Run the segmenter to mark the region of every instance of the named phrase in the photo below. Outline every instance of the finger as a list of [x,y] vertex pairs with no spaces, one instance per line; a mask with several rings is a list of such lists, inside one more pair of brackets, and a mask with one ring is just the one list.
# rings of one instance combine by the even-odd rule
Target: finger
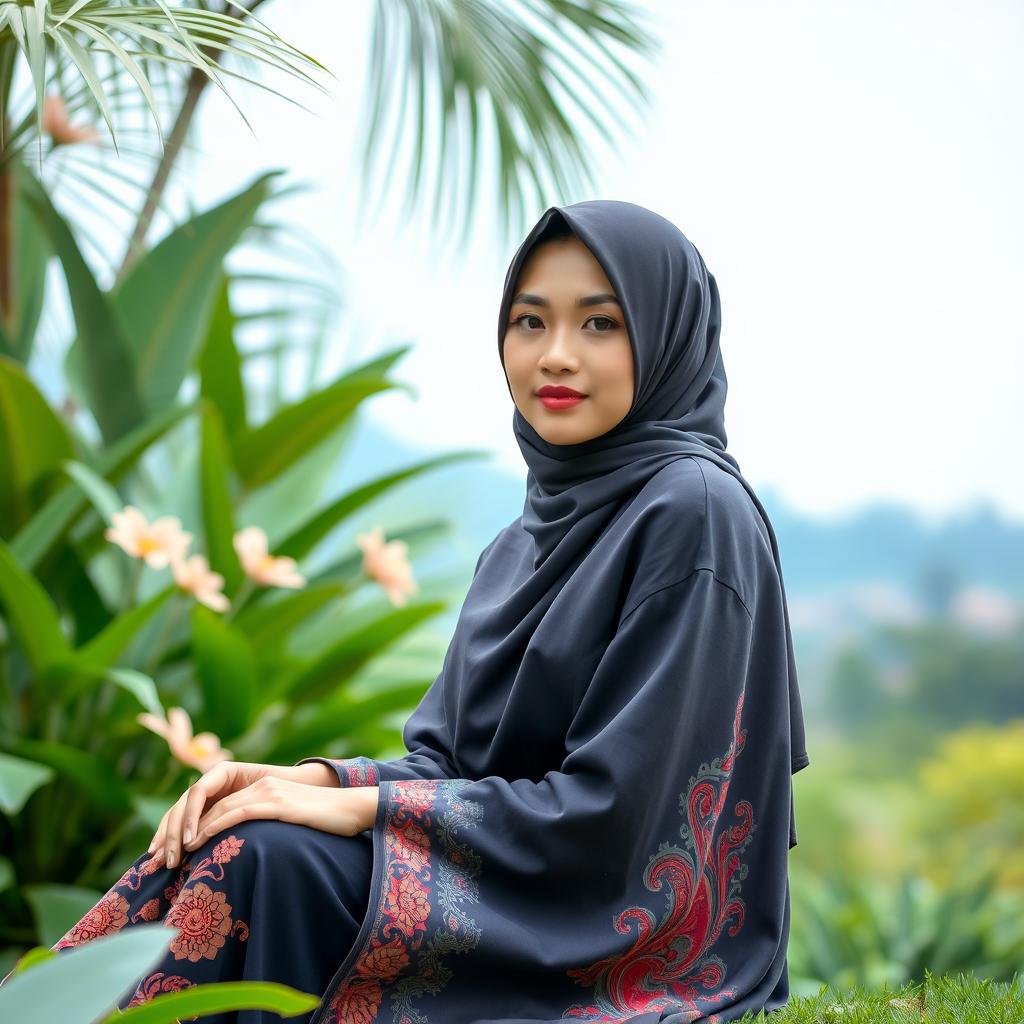
[[211,804],[197,822],[196,837],[185,848],[194,849],[206,840],[201,836],[209,837],[214,834],[208,826],[230,813],[244,809],[246,806],[255,804],[275,806],[278,810],[272,817],[282,817],[282,787],[286,785],[279,779],[269,776],[265,776],[248,786],[234,792]]
[[166,831],[166,825],[168,816],[168,812],[165,812],[149,846],[148,851],[151,853],[159,847],[163,847],[164,838]]
[[250,802],[232,808],[200,825],[200,830],[193,841],[192,846],[200,846],[210,838],[217,835],[224,830],[234,827],[243,821],[258,819],[275,819],[279,817],[281,807],[277,802]]
[[[158,828],[150,848],[153,853],[153,860],[159,863],[165,859],[168,830],[172,812],[177,804],[177,801],[164,815]],[[179,802],[183,799],[179,797]]]
[[169,869],[177,865],[181,845],[180,837],[181,831],[181,822],[188,793],[187,790],[172,807],[168,813],[168,822],[164,848],[164,862]]
[[222,762],[209,770],[189,789],[183,814],[181,842],[183,846],[187,846],[198,831],[198,821],[208,801],[215,799],[223,790],[228,776],[228,771],[224,766],[227,762]]

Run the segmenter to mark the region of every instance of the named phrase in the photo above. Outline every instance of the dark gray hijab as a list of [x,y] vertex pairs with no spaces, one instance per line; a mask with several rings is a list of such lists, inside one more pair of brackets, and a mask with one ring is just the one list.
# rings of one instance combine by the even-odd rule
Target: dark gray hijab
[[498,344],[500,357],[516,283],[527,256],[553,220],[560,217],[596,256],[621,303],[633,353],[635,397],[625,417],[608,432],[579,444],[555,445],[542,438],[516,408],[512,426],[528,468],[524,526],[536,539],[538,566],[574,526],[584,521],[590,526],[572,535],[588,541],[606,524],[609,513],[670,461],[693,454],[711,460],[743,480],[736,459],[726,451],[725,406],[728,382],[719,346],[721,319],[718,288],[697,249],[673,223],[644,207],[617,200],[592,200],[547,210],[521,244],[507,271],[499,313]]

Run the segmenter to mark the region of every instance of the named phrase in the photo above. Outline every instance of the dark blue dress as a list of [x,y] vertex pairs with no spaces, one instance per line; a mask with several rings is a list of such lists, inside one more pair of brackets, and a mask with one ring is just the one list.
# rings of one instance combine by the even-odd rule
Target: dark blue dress
[[[149,1001],[153,996],[203,983],[242,980],[276,981],[319,996],[350,948],[366,912],[372,862],[372,841],[369,831],[349,838],[274,819],[248,820],[207,840],[172,869],[155,863],[147,852],[136,859],[98,903],[51,948],[60,952],[138,923],[160,920],[180,930],[162,960],[119,999],[117,1006],[123,1009]],[[277,1013],[248,1009],[199,1017],[203,1024],[268,1024],[282,1020]],[[307,1024],[313,1010],[288,1020]]]

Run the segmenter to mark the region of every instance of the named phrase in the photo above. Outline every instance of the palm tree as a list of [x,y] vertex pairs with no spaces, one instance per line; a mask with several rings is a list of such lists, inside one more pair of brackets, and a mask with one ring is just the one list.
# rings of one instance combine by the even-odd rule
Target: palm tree
[[[638,108],[648,99],[626,56],[652,56],[658,45],[633,6],[620,0],[379,0],[374,12],[369,80],[361,113],[360,145],[365,182],[373,166],[385,157],[378,195],[386,195],[395,163],[382,129],[397,111],[396,132],[409,123],[413,149],[405,190],[406,211],[420,209],[432,178],[431,226],[449,236],[460,221],[464,240],[477,196],[479,158],[485,129],[493,135],[504,228],[520,232],[528,212],[527,186],[533,186],[533,204],[578,193],[593,182],[576,125],[582,118],[600,128],[629,130],[632,118],[612,110],[602,86]],[[180,7],[109,0],[0,0],[0,329],[10,331],[13,314],[13,162],[35,142],[42,163],[46,93],[57,81],[70,118],[87,111],[102,116],[118,156],[118,122],[143,100],[154,120],[161,146],[116,277],[121,280],[141,252],[155,212],[159,208],[204,90],[212,82],[227,93],[225,75],[265,86],[242,70],[262,63],[323,89],[310,72],[331,73],[313,57],[290,45],[254,15],[264,0],[252,0],[248,9],[229,0],[219,9],[203,1]],[[15,120],[12,111],[12,83],[19,50],[31,72],[35,107]],[[165,139],[159,107],[163,94],[172,128]]]

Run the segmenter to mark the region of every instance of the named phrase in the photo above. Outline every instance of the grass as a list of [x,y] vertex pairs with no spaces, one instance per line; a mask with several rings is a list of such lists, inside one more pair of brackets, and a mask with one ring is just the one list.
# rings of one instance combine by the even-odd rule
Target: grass
[[768,1021],[772,1024],[885,1024],[1022,1024],[1024,1020],[1024,975],[1017,973],[1010,982],[997,982],[972,975],[938,976],[926,972],[926,981],[906,984],[898,989],[871,991],[858,987],[842,993],[824,987],[816,996],[792,997],[786,1007],[767,1015],[748,1013],[741,1018],[743,1022]]

